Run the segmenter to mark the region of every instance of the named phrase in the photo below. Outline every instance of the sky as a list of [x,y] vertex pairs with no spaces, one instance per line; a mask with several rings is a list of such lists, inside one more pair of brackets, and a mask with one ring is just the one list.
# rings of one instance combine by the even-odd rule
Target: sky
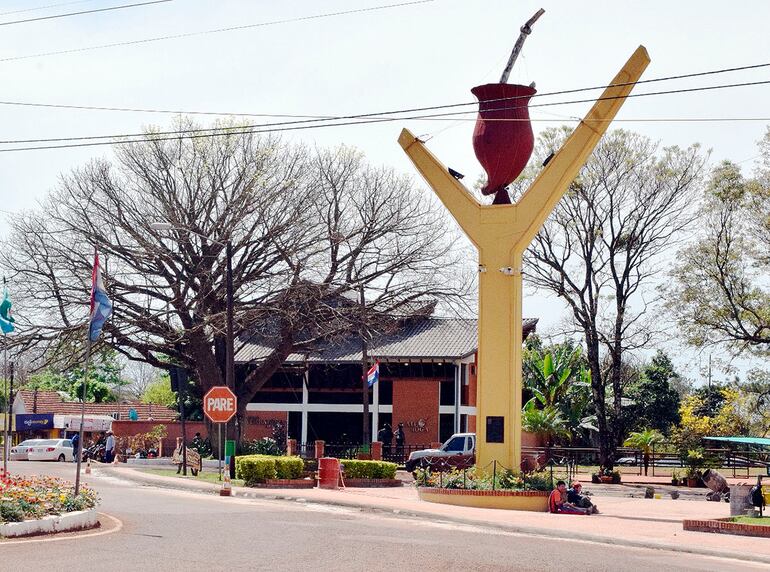
[[[4,22],[133,3],[137,0],[87,1],[26,0],[0,3],[0,120],[2,141],[133,133],[148,125],[171,126],[173,114],[74,110],[6,105],[13,102],[211,112],[316,115],[349,115],[473,101],[470,88],[498,80],[522,23],[541,7],[545,9],[508,81],[527,84],[535,80],[540,93],[607,84],[638,45],[646,45],[652,61],[643,78],[647,79],[770,62],[770,39],[765,28],[770,18],[770,2],[746,0],[733,6],[720,1],[649,0],[645,2],[580,1],[436,0],[378,10],[285,22],[319,15],[393,4],[398,0],[297,1],[235,0],[178,0],[118,10],[9,25]],[[635,130],[665,144],[685,146],[698,142],[711,151],[711,163],[730,158],[749,171],[758,152],[756,145],[770,121],[682,122],[637,120],[683,118],[770,118],[770,84],[730,89],[637,98],[626,101],[614,126]],[[475,179],[482,171],[471,150],[472,114],[461,120],[422,121],[405,119],[386,123],[287,132],[285,138],[313,146],[351,145],[361,149],[370,161],[414,174],[413,167],[395,141],[402,126],[427,139],[429,148],[445,163]],[[25,145],[0,143],[1,217],[35,207],[57,183],[59,176],[95,157],[111,156],[108,146],[6,153],[1,150]],[[732,83],[770,80],[770,67],[636,87],[636,93]],[[555,301],[531,292],[525,297],[524,314],[540,318],[539,332],[555,334],[565,313]],[[585,114],[590,103],[532,109],[535,132]],[[19,59],[23,56],[279,21],[284,22],[154,42]],[[707,359],[688,349],[677,358],[689,377],[697,377],[697,361]],[[569,97],[579,99],[599,94],[598,90]],[[566,96],[552,96],[539,101],[564,101]],[[215,117],[199,116],[203,126]],[[251,117],[253,123],[277,120]]]

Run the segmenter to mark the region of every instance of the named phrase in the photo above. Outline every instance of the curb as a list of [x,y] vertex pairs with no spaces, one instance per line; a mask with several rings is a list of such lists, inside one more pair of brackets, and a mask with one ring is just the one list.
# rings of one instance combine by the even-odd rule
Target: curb
[[85,511],[77,511],[56,515],[47,516],[40,519],[0,524],[0,538],[15,538],[36,535],[51,534],[84,530],[96,527],[99,523],[96,509],[90,509]]
[[[497,523],[471,518],[440,515],[424,510],[404,510],[365,505],[352,500],[307,499],[303,497],[278,495],[265,489],[254,492],[250,489],[242,487],[232,487],[238,498],[303,502],[356,509],[365,512],[373,512],[404,517],[413,517],[432,520],[436,522],[447,522],[469,526],[481,526],[505,532],[565,540],[564,531],[546,528]],[[770,564],[770,556],[749,556],[742,552],[705,548],[694,546],[690,547],[674,544],[626,539],[572,531],[569,536],[569,540],[573,540],[625,547],[664,551],[730,559],[746,562]],[[110,474],[139,484],[186,491],[211,493],[218,492],[221,486],[211,483],[189,483],[193,486],[171,486],[175,484],[176,478],[144,474],[137,470],[106,468]]]

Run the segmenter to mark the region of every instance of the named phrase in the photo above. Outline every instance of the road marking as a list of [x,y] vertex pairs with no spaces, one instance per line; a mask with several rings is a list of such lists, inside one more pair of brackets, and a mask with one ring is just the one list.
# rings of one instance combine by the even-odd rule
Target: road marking
[[54,537],[38,538],[34,538],[4,541],[0,542],[0,549],[6,545],[53,542],[102,536],[119,532],[123,527],[123,522],[119,519],[106,513],[98,512],[97,514],[112,521],[114,526],[105,530],[98,530],[91,532],[84,532],[83,534],[62,532]]

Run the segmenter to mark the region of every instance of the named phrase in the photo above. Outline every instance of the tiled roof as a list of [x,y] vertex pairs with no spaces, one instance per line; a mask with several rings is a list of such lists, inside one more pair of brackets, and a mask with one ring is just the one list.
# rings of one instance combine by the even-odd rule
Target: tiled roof
[[[81,402],[65,401],[58,392],[50,391],[40,391],[22,390],[17,393],[16,399],[21,399],[25,413],[47,413],[71,415],[81,413]],[[136,410],[139,420],[172,421],[176,419],[177,412],[162,405],[152,405],[139,402],[120,402],[121,417],[127,416],[129,408]],[[90,415],[111,415],[118,411],[118,403],[114,402],[108,403],[87,403],[85,405],[85,414]]]
[[[370,356],[383,361],[405,359],[440,359],[445,360],[458,359],[471,355],[476,351],[478,336],[476,319],[430,318],[411,321],[394,334],[377,336],[369,343],[368,350]],[[308,354],[307,361],[316,362],[356,362],[362,359],[360,341],[356,336],[336,342],[330,342],[317,352]],[[235,359],[236,363],[247,363],[263,359],[272,353],[273,349],[269,339],[251,339],[243,344],[236,353]],[[537,319],[524,319],[523,326],[525,337],[536,328]],[[288,356],[285,362],[290,363],[305,362],[305,355],[296,353]]]

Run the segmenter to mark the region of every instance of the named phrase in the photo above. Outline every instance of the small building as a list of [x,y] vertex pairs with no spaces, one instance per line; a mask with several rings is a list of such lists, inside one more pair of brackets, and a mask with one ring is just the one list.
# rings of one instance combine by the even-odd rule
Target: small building
[[[19,390],[15,396],[12,407],[15,442],[33,438],[61,438],[68,437],[79,431],[82,406],[81,402],[68,400],[60,392],[36,390]],[[110,430],[113,420],[134,418],[138,421],[156,421],[162,424],[175,420],[178,415],[176,411],[161,405],[146,404],[139,402],[116,402],[94,403],[86,402],[83,427],[84,433],[88,436]]]
[[[367,344],[369,359],[380,361],[380,377],[370,393],[370,422],[373,440],[377,440],[377,430],[387,422],[395,429],[400,422],[404,425],[407,445],[425,445],[446,439],[454,432],[475,431],[476,401],[477,323],[475,319],[438,318],[429,316],[400,321],[395,333],[377,336]],[[280,369],[257,393],[247,406],[248,422],[267,425],[284,424],[289,437],[306,444],[318,439],[333,443],[360,443],[363,423],[362,350],[360,337],[353,336],[340,341],[328,342],[314,352],[290,354]],[[269,340],[255,337],[244,342],[236,353],[236,383],[244,378],[254,366],[273,352]],[[538,319],[525,319],[523,323],[524,338],[535,330]]]

